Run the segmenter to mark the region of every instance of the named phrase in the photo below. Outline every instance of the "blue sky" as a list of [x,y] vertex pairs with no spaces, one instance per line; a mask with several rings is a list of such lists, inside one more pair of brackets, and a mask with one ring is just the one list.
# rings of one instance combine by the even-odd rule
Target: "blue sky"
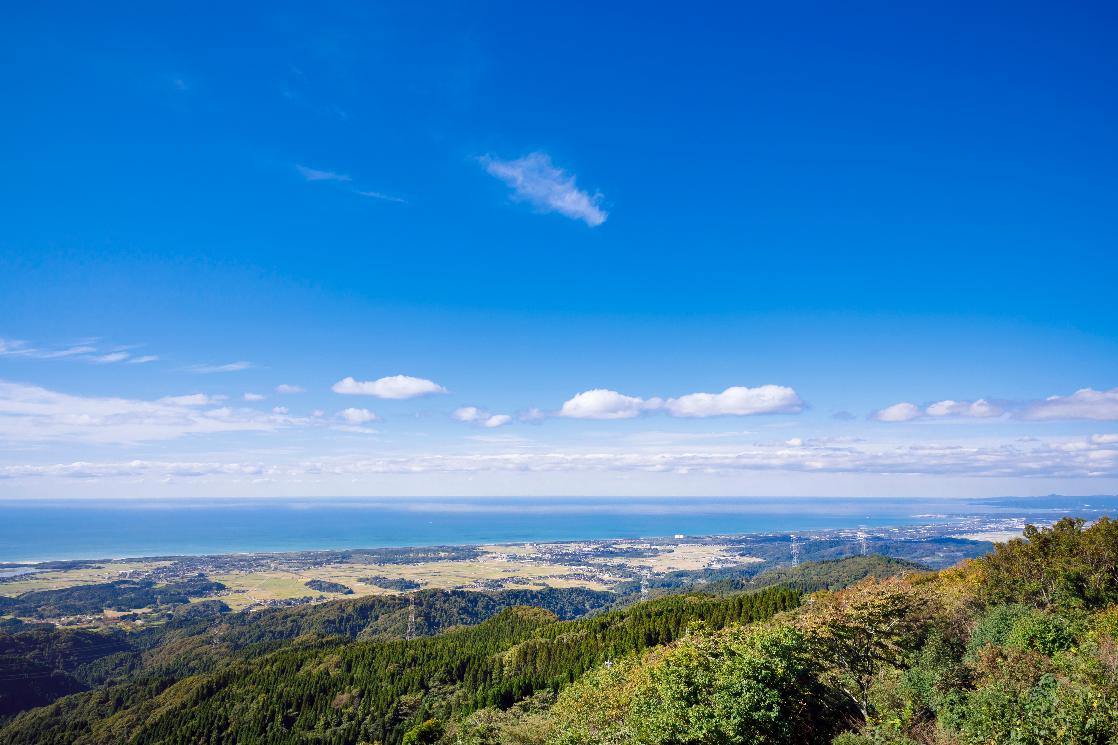
[[1118,491],[1118,58],[1113,4],[956,3],[922,7],[886,3],[646,7],[475,3],[269,4],[233,9],[169,3],[156,8],[111,4],[4,8],[0,25],[0,155],[0,495],[17,497],[399,494],[842,494],[958,496]]

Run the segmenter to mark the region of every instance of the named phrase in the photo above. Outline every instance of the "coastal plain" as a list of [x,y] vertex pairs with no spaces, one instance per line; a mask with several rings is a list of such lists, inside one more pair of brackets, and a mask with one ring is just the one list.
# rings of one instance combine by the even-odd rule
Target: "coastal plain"
[[1004,539],[1020,532],[1016,523],[963,524],[952,529],[935,526],[889,528],[867,531],[833,530],[797,534],[764,534],[500,544],[163,557],[0,564],[0,620],[47,622],[62,626],[137,626],[162,623],[200,604],[222,613],[322,603],[332,600],[427,590],[496,591],[576,588],[625,594],[751,577],[764,569],[809,560],[825,560],[873,552],[933,567],[946,566],[989,549],[991,538]]

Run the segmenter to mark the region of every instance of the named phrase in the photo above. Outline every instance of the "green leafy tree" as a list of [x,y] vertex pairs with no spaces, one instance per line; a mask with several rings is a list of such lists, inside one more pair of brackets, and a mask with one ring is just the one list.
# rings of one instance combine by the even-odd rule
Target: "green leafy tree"
[[441,739],[445,731],[444,725],[436,719],[428,719],[406,732],[401,741],[402,745],[433,745]]
[[841,592],[817,594],[800,618],[798,624],[820,661],[830,665],[832,680],[857,708],[865,721],[870,718],[869,691],[880,670],[901,665],[909,654],[920,645],[928,619],[927,599],[904,579],[895,577],[882,580],[867,579]]
[[1039,608],[1047,608],[1056,605],[1063,607],[1098,608],[1118,601],[1118,523],[1104,517],[1085,529],[1083,519],[1064,518],[1049,528],[1025,527],[1023,538],[996,545],[992,554],[977,560],[984,575],[982,586],[984,598],[988,603],[1023,603]]
[[816,717],[826,709],[816,677],[817,669],[807,650],[802,633],[789,625],[757,629],[731,628],[719,634],[688,638],[657,661],[633,697],[632,724],[641,742],[720,745],[809,741],[816,729]]

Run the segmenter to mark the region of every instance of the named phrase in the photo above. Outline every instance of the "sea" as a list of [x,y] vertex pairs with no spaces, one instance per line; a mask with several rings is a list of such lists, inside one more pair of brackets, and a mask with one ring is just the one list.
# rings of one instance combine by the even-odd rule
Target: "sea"
[[1117,496],[1009,497],[975,500],[945,499],[817,497],[709,497],[417,498],[150,499],[108,500],[0,501],[0,562],[21,563],[63,560],[444,545],[791,532],[921,525],[944,526],[974,524],[976,519],[1021,519],[1047,523],[1067,514],[1092,519],[1104,514],[1118,515]]

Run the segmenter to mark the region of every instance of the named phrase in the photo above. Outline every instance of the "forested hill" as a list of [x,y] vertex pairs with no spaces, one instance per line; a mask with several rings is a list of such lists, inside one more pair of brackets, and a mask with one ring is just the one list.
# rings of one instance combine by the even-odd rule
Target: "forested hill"
[[[339,609],[361,610],[349,601],[260,620],[281,630],[250,643],[223,641],[214,628],[235,636],[242,618],[196,634],[170,635],[141,654],[139,666],[97,686],[14,716],[0,730],[0,742],[101,744],[298,743],[409,745],[672,745],[819,744],[854,745],[1118,744],[1118,525],[1105,518],[1090,526],[1068,518],[1047,529],[1026,528],[1023,538],[999,545],[988,555],[939,572],[910,571],[911,567],[870,557],[801,565],[754,581],[780,585],[747,591],[672,595],[564,622],[547,610],[522,606],[505,608],[483,622],[412,640],[363,633],[370,623],[342,622]],[[788,584],[806,588],[826,587],[804,597]]]
[[118,684],[66,698],[16,717],[0,734],[10,743],[83,742],[187,743],[204,742],[279,743],[313,739],[326,743],[400,742],[407,731],[428,718],[452,719],[489,706],[508,706],[536,692],[560,690],[595,666],[683,637],[693,629],[714,629],[768,618],[797,606],[798,594],[782,587],[731,596],[682,595],[664,598],[582,620],[561,621],[552,612],[523,606],[507,609],[481,624],[409,641],[396,639],[350,640],[338,637],[303,637],[265,654],[229,653],[223,663],[207,671],[184,676],[146,674]]
[[[186,676],[218,670],[233,654],[246,659],[275,651],[296,638],[305,644],[310,637],[403,638],[413,615],[415,635],[433,635],[454,627],[479,623],[503,609],[519,605],[543,608],[565,621],[616,606],[627,606],[640,597],[639,591],[627,596],[578,588],[513,590],[484,592],[430,590],[401,595],[371,596],[306,606],[234,613],[218,600],[196,602],[176,610],[171,621],[135,632],[56,629],[48,624],[9,624],[9,633],[0,633],[0,717],[47,704],[61,696],[126,681],[160,689]],[[855,559],[805,563],[799,567],[765,572],[757,577],[698,586],[706,593],[740,592],[748,588],[784,584],[807,590],[846,585],[872,573],[881,576],[910,569],[912,565],[881,557],[859,557]],[[69,590],[37,594],[35,601],[52,606],[78,598]]]
[[115,682],[144,678],[147,685],[162,685],[190,674],[211,670],[223,664],[232,653],[250,657],[265,654],[298,637],[403,638],[414,612],[416,635],[431,635],[456,626],[479,623],[506,608],[525,605],[545,609],[565,621],[609,606],[617,601],[615,594],[578,588],[479,592],[431,590],[404,595],[375,596],[293,608],[282,608],[246,613],[230,613],[220,601],[205,601],[184,607],[169,622],[136,632],[57,629],[49,624],[13,624],[0,637],[0,717],[45,704],[64,695]]
[[837,590],[845,588],[866,577],[882,578],[927,570],[919,563],[878,555],[866,555],[837,560],[809,562],[793,567],[774,567],[749,580],[740,580],[731,585],[731,589],[754,589],[782,585],[806,593],[822,590]]

